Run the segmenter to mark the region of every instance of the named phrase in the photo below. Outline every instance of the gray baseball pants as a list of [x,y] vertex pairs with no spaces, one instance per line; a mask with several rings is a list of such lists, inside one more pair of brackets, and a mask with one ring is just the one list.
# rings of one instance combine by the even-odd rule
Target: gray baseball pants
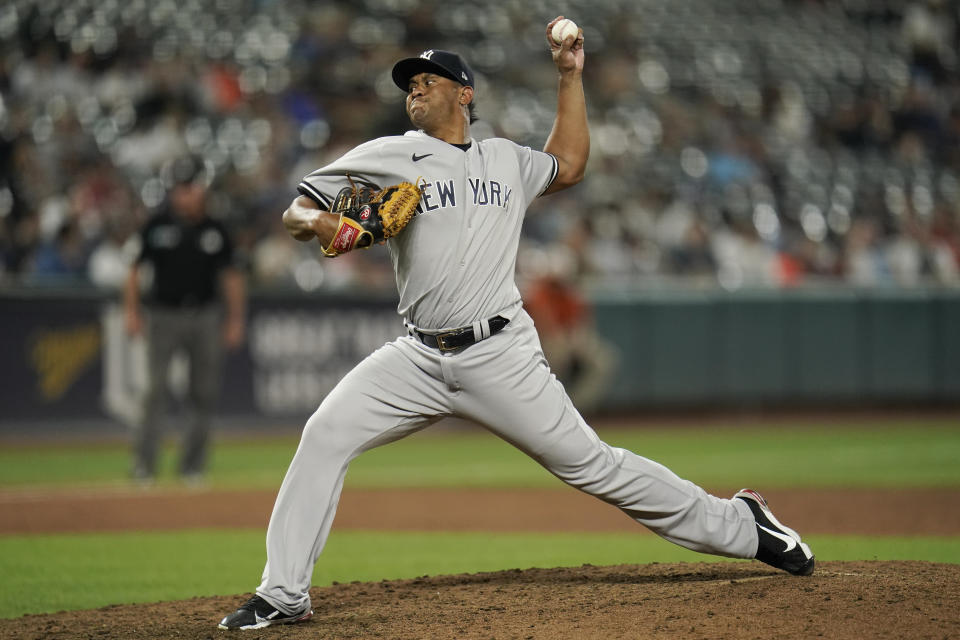
[[196,308],[150,308],[147,318],[147,359],[148,377],[140,423],[136,431],[134,444],[135,474],[145,476],[155,476],[158,453],[163,433],[162,427],[167,407],[168,385],[168,372],[172,358],[179,350],[185,352],[189,362],[189,416],[183,430],[179,471],[183,475],[203,473],[206,466],[210,425],[220,385],[222,351],[221,314],[218,305],[209,305]]
[[621,509],[627,515],[668,540],[691,550],[732,557],[754,558],[758,543],[754,517],[744,501],[716,498],[657,463],[620,448],[609,447],[586,424],[546,364],[533,323],[523,310],[501,332],[454,355],[444,355],[407,335],[376,350],[346,375],[307,422],[298,448],[280,488],[267,531],[267,560],[258,594],[289,616],[309,605],[308,590],[315,564],[328,537],[349,463],[362,452],[407,436],[451,414],[472,420],[523,451],[564,482]]

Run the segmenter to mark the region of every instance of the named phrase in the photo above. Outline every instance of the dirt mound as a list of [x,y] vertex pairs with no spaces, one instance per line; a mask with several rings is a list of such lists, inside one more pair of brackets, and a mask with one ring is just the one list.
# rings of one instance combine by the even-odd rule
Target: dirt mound
[[[756,562],[739,562],[515,570],[502,572],[335,585],[311,590],[315,615],[308,623],[241,633],[217,631],[216,622],[243,602],[245,596],[106,607],[99,609],[0,620],[0,640],[141,640],[241,638],[247,640],[278,638],[490,639],[741,638],[960,638],[960,565],[907,562],[821,563],[812,578],[795,578]],[[407,530],[645,531],[616,510],[576,491],[537,490],[352,490],[345,492],[335,527]],[[115,490],[0,491],[0,533],[18,533],[251,526],[265,528],[276,491],[136,491],[122,487]],[[956,489],[898,490],[780,490],[765,492],[785,522],[802,522],[804,533],[915,535],[955,535],[960,529],[960,513],[939,508],[960,499]]]
[[521,570],[340,585],[311,589],[315,617],[306,623],[242,633],[217,631],[216,622],[242,602],[243,598],[198,598],[179,602],[115,606],[95,610],[26,616],[12,620],[0,620],[0,640],[122,639],[139,640],[243,638],[247,640],[277,638],[296,640],[309,638],[466,639],[667,638],[960,638],[960,566],[917,562],[824,562],[810,578],[796,578],[755,562],[663,564]]

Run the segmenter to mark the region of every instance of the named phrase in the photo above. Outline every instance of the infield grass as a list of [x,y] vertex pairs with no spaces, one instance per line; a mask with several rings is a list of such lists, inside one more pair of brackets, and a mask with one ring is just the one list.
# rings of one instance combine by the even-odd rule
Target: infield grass
[[[139,603],[218,595],[244,594],[254,590],[265,560],[263,530],[220,531],[194,530],[167,532],[0,537],[0,618],[11,618],[26,614],[101,607],[110,604]],[[334,531],[314,573],[314,585],[321,586],[339,582],[410,578],[426,575],[473,573],[517,568],[681,562],[732,561],[687,551],[649,534],[535,534],[437,533]],[[922,560],[960,564],[960,540],[947,538],[869,538],[842,536],[812,536],[807,538],[821,560]]]

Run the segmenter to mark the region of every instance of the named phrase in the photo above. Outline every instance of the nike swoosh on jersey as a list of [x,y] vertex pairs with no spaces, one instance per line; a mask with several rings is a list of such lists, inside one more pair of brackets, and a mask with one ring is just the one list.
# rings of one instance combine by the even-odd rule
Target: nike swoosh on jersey
[[790,536],[778,531],[773,530],[759,524],[756,526],[786,543],[786,548],[784,549],[784,553],[789,552],[797,546],[797,541]]
[[423,159],[432,155],[434,155],[432,153],[420,155],[419,156],[416,153],[412,154],[412,159],[415,163]]

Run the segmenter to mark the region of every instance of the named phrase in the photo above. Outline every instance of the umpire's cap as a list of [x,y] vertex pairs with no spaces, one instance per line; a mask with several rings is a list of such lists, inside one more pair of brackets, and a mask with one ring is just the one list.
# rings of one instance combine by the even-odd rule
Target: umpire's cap
[[392,71],[392,77],[396,85],[404,91],[408,91],[410,78],[419,73],[428,72],[435,73],[453,80],[465,86],[475,87],[473,71],[461,56],[452,52],[436,49],[425,50],[419,57],[402,59],[395,64]]

